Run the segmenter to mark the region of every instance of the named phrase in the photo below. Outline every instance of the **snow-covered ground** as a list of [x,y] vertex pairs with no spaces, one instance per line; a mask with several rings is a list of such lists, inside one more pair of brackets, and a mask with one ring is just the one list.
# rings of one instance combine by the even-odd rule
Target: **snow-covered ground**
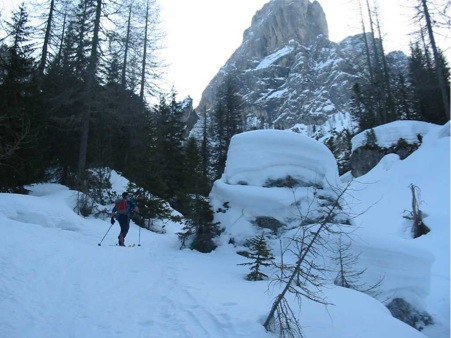
[[[276,336],[265,331],[262,325],[278,292],[265,281],[255,282],[246,281],[247,268],[238,264],[246,261],[231,244],[223,244],[209,255],[186,249],[182,250],[176,234],[180,229],[179,225],[167,223],[167,234],[152,233],[132,225],[125,243],[141,245],[123,248],[115,246],[119,229],[117,223],[110,228],[109,221],[78,216],[73,210],[77,194],[63,186],[54,184],[33,185],[31,195],[0,194],[0,229],[2,236],[0,248],[0,337],[17,338],[42,337],[101,337],[259,338]],[[383,292],[388,296],[405,296],[421,305],[433,316],[435,324],[420,332],[393,318],[382,303],[364,294],[331,285],[324,292],[330,307],[304,300],[300,319],[306,338],[425,338],[449,338],[449,221],[450,155],[449,126],[431,129],[423,138],[423,144],[414,154],[402,161],[394,156],[386,156],[375,169],[352,183],[353,192],[349,202],[355,212],[355,250],[361,250],[360,262],[367,270],[369,278],[384,275]],[[427,216],[424,221],[431,229],[431,233],[414,240],[409,237],[407,220],[402,217],[405,210],[411,210],[411,182],[421,189],[420,207]],[[125,181],[116,178],[113,187],[119,194],[124,188]],[[266,158],[266,168],[278,162],[277,152],[269,162]],[[229,189],[243,189],[244,185],[229,185]],[[308,152],[318,146],[305,144]],[[246,177],[261,182],[258,177]],[[105,240],[98,246],[106,232]]]

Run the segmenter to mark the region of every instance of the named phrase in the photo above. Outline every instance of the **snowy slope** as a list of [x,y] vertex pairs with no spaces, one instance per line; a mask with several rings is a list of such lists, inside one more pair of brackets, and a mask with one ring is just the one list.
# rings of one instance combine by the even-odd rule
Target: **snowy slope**
[[[265,335],[263,327],[256,322],[254,306],[265,309],[265,297],[257,297],[250,303],[242,301],[246,295],[263,293],[264,289],[243,281],[235,264],[239,262],[238,256],[231,254],[227,248],[212,255],[205,255],[195,252],[178,250],[179,242],[173,232],[179,229],[171,225],[166,236],[139,230],[133,225],[126,242],[137,243],[141,234],[141,247],[125,248],[116,246],[118,227],[117,223],[109,233],[101,246],[97,245],[110,226],[108,221],[82,218],[73,213],[70,203],[74,196],[73,192],[59,185],[38,186],[41,196],[0,195],[0,227],[4,235],[0,251],[0,337],[214,337],[261,337]],[[43,192],[48,188],[52,191],[47,194]]]
[[[42,337],[127,337],[258,338],[275,336],[265,331],[262,325],[278,292],[266,282],[245,281],[246,267],[236,265],[245,261],[232,245],[224,244],[209,255],[180,249],[177,237],[178,225],[167,223],[167,234],[150,233],[133,225],[125,243],[141,243],[140,247],[124,248],[115,246],[119,227],[116,223],[108,233],[101,246],[97,245],[110,227],[108,220],[81,217],[73,212],[76,193],[59,184],[34,185],[32,195],[0,194],[0,230],[2,234],[0,249],[0,337],[17,338]],[[381,270],[390,275],[384,292],[391,294],[399,292],[403,280],[411,283],[419,290],[418,299],[434,317],[436,324],[420,332],[393,318],[382,303],[364,294],[333,286],[324,291],[331,307],[305,301],[302,305],[301,320],[306,338],[421,338],[448,338],[449,332],[449,125],[447,130],[442,128],[426,135],[419,150],[402,162],[391,157],[368,174],[359,178],[361,184],[354,194],[353,204],[356,212],[372,206],[369,210],[355,219],[360,241],[355,245],[363,250],[361,261],[375,277]],[[425,221],[432,231],[427,235],[415,240],[409,238],[402,212],[410,207],[410,192],[407,186],[412,182],[421,187],[422,210],[429,215]],[[118,193],[123,189],[124,180],[115,183]],[[430,271],[429,278],[422,275],[425,270]]]
[[[269,308],[270,300],[266,283],[253,283],[243,280],[244,270],[235,264],[243,262],[231,247],[221,247],[216,252],[207,255],[187,250],[178,250],[179,243],[173,234],[161,235],[141,231],[141,246],[132,248],[113,247],[117,234],[117,227],[108,235],[102,246],[96,246],[109,227],[108,222],[81,218],[74,214],[66,201],[71,199],[71,192],[61,186],[61,190],[37,197],[33,196],[1,195],[1,230],[4,235],[0,252],[0,293],[0,337],[21,337],[193,337],[273,337],[265,332],[261,323]],[[307,337],[379,337],[388,330],[396,333],[394,337],[414,338],[424,336],[391,317],[384,307],[370,298],[341,289],[328,291],[331,301],[341,306],[326,308],[317,304],[307,304],[305,318]],[[127,241],[138,242],[138,230],[133,226]],[[372,321],[385,322],[383,328]],[[65,228],[66,221],[72,224],[71,229]],[[356,325],[348,324],[357,319]],[[59,218],[54,213],[66,216]],[[362,310],[355,314],[356,307]]]
[[[379,127],[381,146],[389,144],[391,139],[402,137],[408,139],[417,134],[429,129],[419,149],[402,161],[394,154],[387,155],[372,171],[356,180],[353,185],[353,211],[359,215],[355,218],[357,245],[362,254],[360,262],[368,268],[367,273],[374,278],[384,275],[384,290],[387,297],[401,296],[420,306],[424,306],[435,319],[436,325],[427,328],[423,331],[432,338],[449,336],[450,330],[449,322],[450,318],[450,214],[450,124],[439,126],[409,121],[397,121],[406,123],[388,124],[386,129]],[[410,222],[402,217],[412,210],[412,194],[409,187],[412,183],[420,189],[419,201],[425,224],[432,230],[429,234],[411,240]]]

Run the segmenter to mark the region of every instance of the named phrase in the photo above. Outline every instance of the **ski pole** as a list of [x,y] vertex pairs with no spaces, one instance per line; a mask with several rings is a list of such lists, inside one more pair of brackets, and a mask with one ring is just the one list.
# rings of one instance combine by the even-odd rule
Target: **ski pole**
[[141,226],[139,225],[138,224],[139,228],[139,235],[138,246],[140,246],[140,240]]
[[109,228],[105,234],[102,239],[98,244],[98,246],[101,246],[101,244],[110,230],[113,225],[112,223]]

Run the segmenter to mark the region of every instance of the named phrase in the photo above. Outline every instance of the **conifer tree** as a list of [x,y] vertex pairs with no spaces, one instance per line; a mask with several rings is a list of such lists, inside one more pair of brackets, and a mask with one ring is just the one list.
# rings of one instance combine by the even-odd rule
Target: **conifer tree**
[[[421,48],[420,43],[411,46],[411,55],[409,59],[409,65],[410,79],[412,86],[415,99],[416,112],[426,121],[441,124],[447,121],[445,109],[442,103],[440,87],[437,79],[436,70],[430,51],[427,47],[425,49]],[[448,92],[449,90],[449,67],[441,51],[438,51],[439,61],[442,65],[441,68],[444,72],[445,77],[448,84]]]
[[44,74],[44,70],[46,66],[48,59],[48,53],[49,49],[52,30],[53,21],[55,8],[55,1],[51,0],[49,6],[49,10],[47,19],[46,24],[44,39],[43,45],[42,48],[41,56],[38,68],[38,72],[37,77],[41,80]]
[[184,154],[183,158],[184,160],[183,167],[182,188],[185,193],[194,194],[200,194],[205,196],[209,193],[208,178],[204,175],[203,166],[203,161],[199,147],[197,139],[191,136],[187,141],[184,147]]
[[353,87],[353,111],[360,114],[355,116],[361,130],[373,127],[398,119],[400,115],[397,109],[394,92],[392,75],[388,66],[387,58],[384,53],[384,49],[380,23],[377,8],[370,5],[370,1],[366,0],[366,4],[368,15],[370,32],[366,34],[361,3],[359,0],[360,11],[363,33],[363,38],[365,46],[366,64],[364,68],[363,75],[357,85]]
[[28,184],[40,179],[43,172],[43,166],[41,162],[42,154],[42,130],[45,126],[45,122],[40,113],[42,103],[35,76],[36,63],[32,55],[34,50],[31,40],[32,29],[28,22],[28,13],[23,3],[13,15],[11,21],[7,23],[7,32],[9,37],[10,45],[5,48],[0,61],[1,76],[0,89],[0,188],[7,190],[15,190],[23,184]]
[[263,234],[261,234],[246,241],[245,246],[249,248],[250,251],[243,251],[239,253],[253,261],[239,264],[239,265],[243,265],[250,266],[250,273],[246,277],[247,280],[254,281],[263,280],[269,277],[261,270],[265,267],[271,266],[274,258],[269,248],[268,248],[266,240]]
[[155,176],[160,181],[159,185],[160,189],[154,193],[163,198],[173,198],[182,185],[181,179],[182,175],[183,153],[183,135],[184,129],[181,120],[181,109],[180,104],[176,102],[176,95],[174,91],[171,95],[171,100],[168,104],[165,97],[161,96],[159,104],[153,110],[155,125],[154,150],[152,161],[155,164],[151,166],[156,169]]
[[[93,35],[89,45],[90,45],[90,53],[86,68],[86,72],[83,77],[85,82],[83,99],[83,111],[81,112],[80,137],[80,141],[77,176],[80,183],[85,173],[87,161],[89,140],[90,122],[91,117],[95,109],[95,94],[94,94],[97,83],[97,76],[99,55],[100,43],[99,37],[100,31],[100,23],[102,8],[102,0],[95,0],[95,6],[91,7],[95,9],[93,21]],[[87,8],[89,0],[85,0],[85,2]],[[88,14],[87,10],[84,14]]]
[[[443,106],[444,118],[445,121],[449,121],[450,117],[450,107],[449,74],[446,76],[447,71],[443,66],[443,54],[441,54],[435,40],[434,25],[438,22],[434,19],[433,14],[430,9],[432,1],[430,0],[417,0],[415,8],[417,11],[417,19],[424,22],[424,25],[420,23],[420,27],[425,27],[430,45],[431,46],[434,63],[435,73],[435,77],[437,81],[441,99],[441,102]],[[445,9],[445,16],[449,16]],[[449,6],[449,0],[445,7]],[[443,13],[438,14],[443,16]]]
[[242,99],[238,92],[238,87],[234,79],[236,78],[235,74],[228,74],[222,85],[218,90],[217,94],[218,98],[214,113],[213,122],[214,135],[213,136],[215,147],[213,154],[213,164],[216,178],[220,177],[225,167],[227,153],[231,139],[234,135],[240,133],[243,129],[242,106]]

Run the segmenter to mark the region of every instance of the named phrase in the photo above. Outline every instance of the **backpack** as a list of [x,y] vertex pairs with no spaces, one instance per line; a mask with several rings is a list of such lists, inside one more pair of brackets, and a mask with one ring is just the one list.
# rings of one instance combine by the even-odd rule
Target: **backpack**
[[127,214],[128,212],[128,205],[127,200],[122,198],[122,199],[117,200],[115,204],[117,214]]

